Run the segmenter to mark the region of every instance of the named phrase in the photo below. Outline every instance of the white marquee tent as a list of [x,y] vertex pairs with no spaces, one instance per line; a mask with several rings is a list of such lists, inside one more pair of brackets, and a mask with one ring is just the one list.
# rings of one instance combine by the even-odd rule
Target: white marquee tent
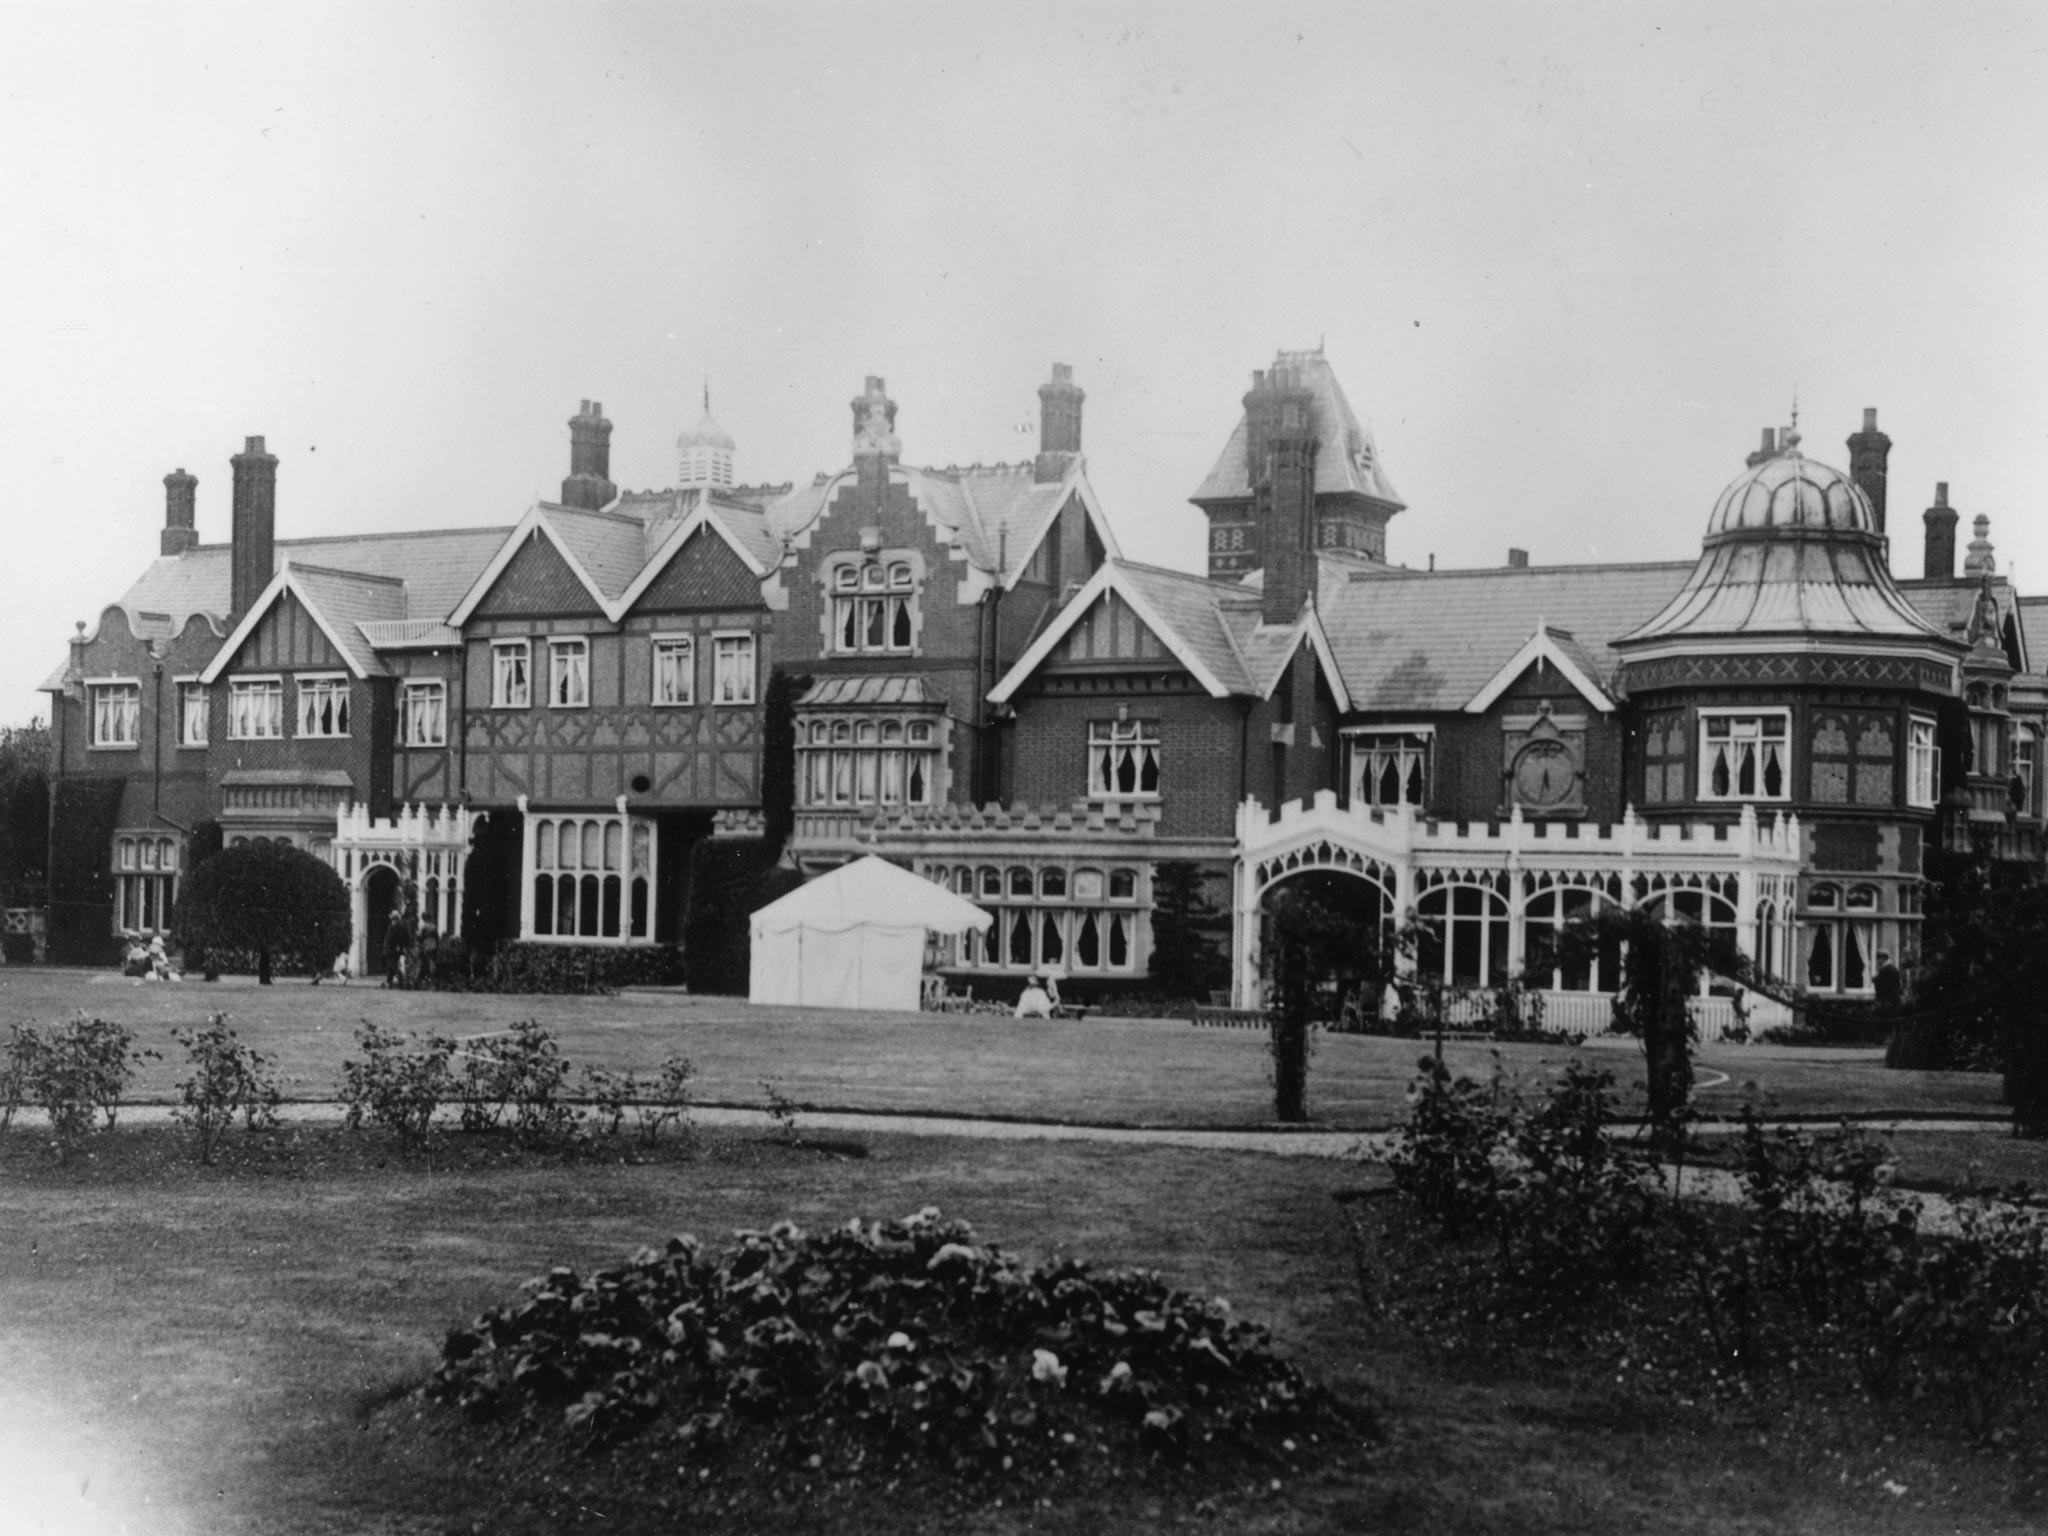
[[947,933],[990,927],[994,919],[973,903],[878,857],[868,856],[821,876],[752,914],[750,925],[750,1003],[915,1011],[919,1006],[926,930]]

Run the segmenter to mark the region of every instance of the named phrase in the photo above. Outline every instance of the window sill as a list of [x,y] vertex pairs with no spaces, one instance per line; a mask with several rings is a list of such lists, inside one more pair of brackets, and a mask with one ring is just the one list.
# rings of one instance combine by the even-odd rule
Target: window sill
[[87,750],[103,752],[140,752],[140,742],[129,743],[89,743]]

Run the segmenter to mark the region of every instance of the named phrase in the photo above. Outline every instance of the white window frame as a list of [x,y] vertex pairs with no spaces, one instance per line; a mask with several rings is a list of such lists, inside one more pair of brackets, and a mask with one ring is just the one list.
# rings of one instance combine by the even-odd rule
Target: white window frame
[[[89,746],[99,750],[134,750],[140,747],[140,710],[141,688],[140,679],[132,677],[106,677],[88,680],[86,684],[90,721]],[[131,706],[118,717],[112,713],[112,696],[117,689],[132,693]],[[126,736],[111,734],[105,727],[122,725],[128,727]],[[103,701],[110,707],[103,710]]]
[[1908,747],[1907,804],[1913,808],[1930,809],[1938,804],[1940,755],[1935,720],[1926,717],[1909,716],[1907,737]]
[[[920,626],[920,579],[913,561],[886,553],[876,558],[841,562],[827,573],[832,653],[844,655],[911,654],[916,650]],[[870,628],[879,625],[878,637],[870,639]],[[898,640],[899,619],[904,633]]]
[[2021,788],[2018,802],[2014,807],[2017,814],[2027,816],[2032,814],[2035,799],[2034,790],[2038,740],[2034,727],[2022,724],[2014,724],[2011,741],[2011,778]]
[[[752,706],[757,694],[758,649],[755,632],[747,631],[715,631],[712,636],[714,653],[713,704],[721,706]],[[745,657],[743,673],[736,661],[741,655]],[[727,697],[730,688],[735,696]]]
[[[521,639],[491,641],[492,673],[492,707],[502,709],[526,709],[531,707],[532,677],[531,640]],[[511,664],[516,657],[517,677],[513,676]]]
[[[345,672],[294,674],[297,707],[295,722],[295,738],[300,739],[332,740],[349,738],[352,726],[349,680]],[[318,701],[323,698],[339,699],[339,707],[332,714],[339,723],[339,729],[317,729]]]
[[[1163,783],[1163,753],[1158,722],[1148,719],[1089,720],[1087,758],[1088,798],[1092,800],[1159,800]],[[1133,753],[1135,785],[1127,791],[1116,784],[1118,757],[1123,750]],[[1141,787],[1144,776],[1144,757],[1150,749],[1153,786],[1150,790]]]
[[[1698,797],[1701,802],[1735,804],[1750,802],[1771,803],[1789,802],[1793,797],[1794,767],[1790,708],[1701,708],[1698,723]],[[1714,755],[1719,743],[1755,743],[1754,789],[1744,793],[1739,786],[1740,763],[1735,764],[1727,793],[1716,793],[1713,788]],[[1774,743],[1781,753],[1779,792],[1773,794],[1764,789],[1765,748]],[[1760,728],[1766,720],[1776,721],[1781,728],[1776,736],[1765,736]],[[1712,735],[1716,726],[1726,721],[1728,735]],[[1755,730],[1744,731],[1743,726],[1756,726]]]
[[590,648],[587,636],[549,637],[547,644],[549,664],[547,707],[558,709],[588,708],[590,697]]
[[[196,674],[176,676],[177,720],[176,746],[181,749],[203,748],[209,745],[210,727],[208,691]],[[192,733],[196,722],[197,734]]]
[[[401,687],[401,726],[403,745],[415,748],[438,748],[447,746],[447,683],[441,679],[406,679]],[[434,700],[430,718],[437,729],[431,732],[420,732],[420,701]]]
[[[651,636],[650,700],[653,707],[662,708],[691,707],[695,702],[695,673],[696,651],[694,633],[657,633]],[[664,678],[665,662],[668,668],[668,675],[678,686],[668,690],[678,696],[664,697]]]
[[[1435,726],[1424,724],[1396,724],[1347,728],[1343,733],[1346,744],[1350,796],[1354,803],[1378,807],[1390,805],[1411,805],[1420,812],[1429,802],[1433,787]],[[1392,753],[1402,792],[1398,800],[1384,801],[1377,797],[1377,783],[1386,764],[1382,763],[1370,777],[1372,792],[1367,794],[1368,778],[1362,771],[1369,758]],[[1406,798],[1408,785],[1415,767],[1420,769],[1420,798],[1412,801]]]
[[[229,740],[284,740],[284,682],[282,674],[233,676],[229,680]],[[237,707],[239,699],[256,697],[259,693],[274,705],[276,730],[269,732],[237,731],[238,716],[242,713]]]

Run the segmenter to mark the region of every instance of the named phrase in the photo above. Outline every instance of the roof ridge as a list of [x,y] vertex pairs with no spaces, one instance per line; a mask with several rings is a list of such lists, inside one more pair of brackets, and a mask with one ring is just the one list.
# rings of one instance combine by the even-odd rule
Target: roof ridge
[[1219,596],[1242,597],[1245,601],[1259,600],[1259,594],[1256,590],[1244,587],[1238,582],[1127,558],[1105,560],[1105,564],[1164,575],[1209,587],[1219,589]]
[[361,572],[334,567],[305,564],[287,561],[288,568],[295,573],[308,573],[364,581],[387,583],[401,588],[406,585],[405,578],[375,573]]
[[538,504],[544,512],[563,512],[579,517],[594,517],[614,522],[623,526],[642,527],[641,519],[628,514],[607,509],[592,509],[569,506],[565,504],[542,501]]

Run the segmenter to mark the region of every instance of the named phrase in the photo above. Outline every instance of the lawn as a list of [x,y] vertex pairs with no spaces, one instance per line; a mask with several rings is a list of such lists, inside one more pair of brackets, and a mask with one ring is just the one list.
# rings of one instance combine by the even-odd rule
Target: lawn
[[[828,1158],[749,1137],[711,1144],[692,1158],[651,1163],[495,1164],[459,1144],[433,1164],[377,1166],[377,1145],[329,1129],[239,1146],[223,1167],[199,1169],[164,1130],[124,1130],[100,1141],[95,1158],[60,1170],[19,1129],[0,1141],[0,1360],[6,1361],[0,1481],[49,1490],[102,1519],[52,1529],[182,1532],[556,1531],[590,1508],[592,1530],[670,1529],[521,1471],[522,1462],[476,1451],[388,1394],[422,1375],[445,1328],[515,1295],[517,1282],[556,1263],[600,1266],[679,1229],[712,1238],[786,1217],[814,1225],[938,1205],[1029,1260],[1074,1253],[1102,1263],[1147,1265],[1272,1327],[1281,1349],[1380,1419],[1385,1433],[1324,1474],[1228,1493],[1201,1519],[1172,1479],[1068,1498],[1029,1511],[977,1507],[959,1515],[880,1498],[852,1510],[793,1508],[767,1523],[777,1530],[1154,1531],[1189,1528],[1305,1532],[1916,1532],[2038,1529],[2043,1512],[1997,1456],[1986,1474],[1971,1452],[1868,1443],[1845,1457],[1782,1424],[1616,1386],[1602,1362],[1444,1346],[1359,1298],[1360,1257],[1382,1272],[1401,1255],[1354,1248],[1352,1219],[1379,1172],[1344,1163],[1165,1149],[876,1137],[866,1159]],[[761,1529],[751,1516],[699,1517],[690,1529]]]
[[[697,1068],[696,1094],[703,1102],[759,1105],[766,1079],[791,1099],[813,1107],[1159,1126],[1254,1126],[1271,1119],[1265,1033],[1160,1020],[1016,1021],[991,1016],[875,1013],[753,1007],[737,999],[637,992],[610,997],[507,997],[400,992],[289,981],[264,989],[243,981],[142,985],[99,972],[20,969],[0,972],[0,1023],[59,1020],[81,1011],[129,1023],[142,1043],[165,1053],[137,1082],[141,1100],[168,1102],[184,1070],[168,1032],[224,1011],[246,1041],[275,1056],[288,1098],[327,1099],[364,1018],[403,1030],[466,1035],[538,1017],[574,1063],[647,1073],[673,1052],[688,1056]],[[1701,1051],[1699,1105],[1706,1113],[1735,1114],[1753,1083],[1768,1114],[1794,1116],[1913,1113],[1976,1116],[2001,1114],[1998,1080],[1990,1075],[1886,1073],[1876,1052],[1723,1045]],[[1310,1065],[1310,1112],[1319,1125],[1382,1129],[1400,1121],[1420,1042],[1361,1036],[1321,1035]],[[1548,1044],[1497,1047],[1505,1069],[1529,1079],[1555,1073],[1575,1048]],[[1622,1081],[1625,1105],[1641,1074],[1641,1056],[1629,1042],[1605,1041],[1586,1047]],[[1457,1069],[1483,1075],[1493,1068],[1495,1047],[1453,1043],[1445,1052]]]

